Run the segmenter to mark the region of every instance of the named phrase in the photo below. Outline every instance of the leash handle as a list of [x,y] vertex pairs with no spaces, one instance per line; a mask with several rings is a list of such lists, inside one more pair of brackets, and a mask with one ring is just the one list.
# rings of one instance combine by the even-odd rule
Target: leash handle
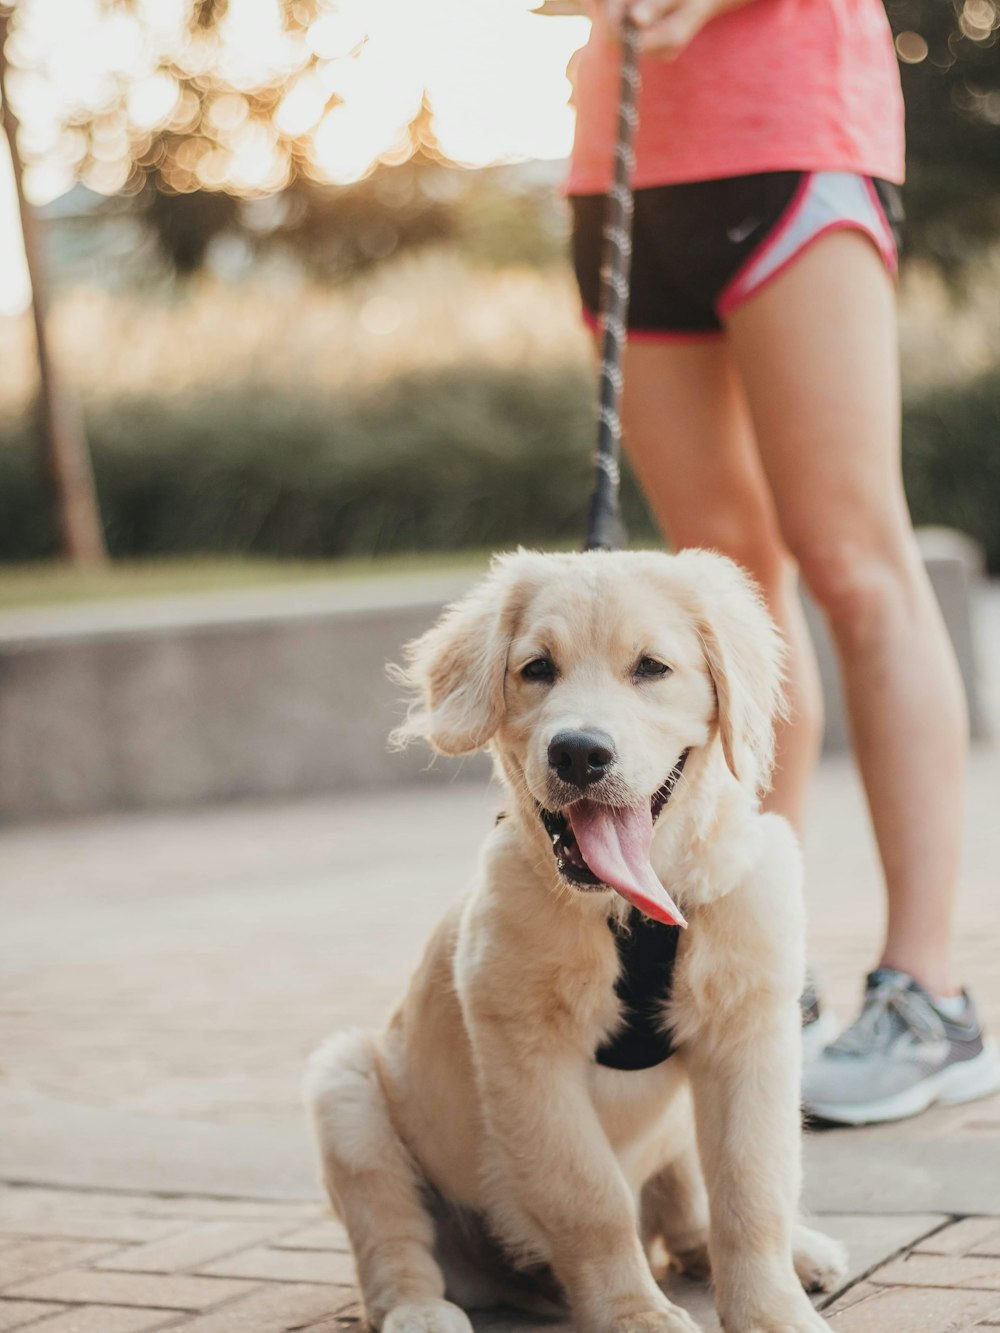
[[634,143],[638,120],[638,98],[641,85],[639,66],[640,37],[636,25],[626,17],[622,32],[622,56],[613,181],[606,203],[602,259],[600,308],[601,356],[598,402],[598,424],[594,483],[591,497],[585,550],[619,550],[628,539],[619,511],[621,435],[620,407],[623,383],[622,365],[626,341],[632,251]]

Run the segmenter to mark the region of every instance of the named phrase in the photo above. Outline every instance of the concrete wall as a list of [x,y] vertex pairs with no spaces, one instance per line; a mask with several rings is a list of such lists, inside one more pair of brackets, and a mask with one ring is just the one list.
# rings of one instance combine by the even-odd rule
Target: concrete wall
[[[388,752],[385,738],[401,713],[400,701],[385,676],[384,664],[399,657],[401,645],[430,625],[442,604],[468,587],[471,575],[279,588],[257,592],[11,613],[0,616],[0,819],[17,820],[255,797],[278,797],[406,782],[419,776],[446,781],[487,772],[486,760],[433,761],[419,745],[402,755]],[[969,552],[942,538],[927,560],[962,660],[976,732],[984,731],[972,658],[968,587],[975,574]],[[820,621],[814,614],[827,694],[829,745],[843,745],[845,730],[832,656]]]
[[[402,714],[398,695],[385,679],[384,664],[399,657],[401,645],[429,626],[443,603],[466,587],[469,579],[424,580],[387,592],[373,584],[344,588],[300,588],[143,604],[141,612],[123,605],[0,617],[0,817],[18,819],[348,789],[411,780],[429,768],[429,754],[421,746],[399,755],[387,751],[386,735]],[[458,773],[486,771],[483,759],[462,764],[434,760],[430,777],[448,781]]]

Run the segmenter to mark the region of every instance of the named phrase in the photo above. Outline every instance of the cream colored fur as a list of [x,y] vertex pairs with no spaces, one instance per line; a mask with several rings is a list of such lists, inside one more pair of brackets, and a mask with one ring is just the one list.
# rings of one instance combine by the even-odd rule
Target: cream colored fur
[[[487,842],[477,883],[437,929],[399,1009],[382,1032],[338,1035],[314,1055],[306,1082],[328,1190],[349,1231],[369,1320],[386,1333],[468,1333],[466,1308],[503,1302],[543,1311],[563,1292],[575,1326],[587,1333],[690,1333],[698,1327],[656,1285],[649,1257],[662,1249],[691,1272],[713,1275],[719,1316],[727,1333],[809,1333],[828,1328],[801,1288],[834,1286],[845,1270],[840,1245],[796,1225],[800,1180],[800,991],[803,979],[803,917],[798,846],[786,822],[758,809],[773,760],[773,721],[780,704],[781,647],[756,592],[734,564],[712,553],[691,551],[672,557],[656,553],[549,555],[522,552],[496,560],[486,580],[411,647],[404,679],[418,697],[399,739],[424,738],[445,755],[489,747],[508,790],[506,814]],[[690,921],[679,948],[669,1016],[680,1052],[649,1071],[623,1072],[596,1065],[593,1052],[618,1022],[617,955],[607,916],[624,905],[611,891],[580,891],[561,881],[535,802],[553,804],[547,743],[564,728],[598,728],[614,738],[616,805],[648,801],[686,748],[691,752],[682,779],[655,828],[652,865]],[[545,653],[559,673],[551,685],[523,679],[522,667]],[[638,679],[634,664],[648,654],[673,668],[666,678]]]

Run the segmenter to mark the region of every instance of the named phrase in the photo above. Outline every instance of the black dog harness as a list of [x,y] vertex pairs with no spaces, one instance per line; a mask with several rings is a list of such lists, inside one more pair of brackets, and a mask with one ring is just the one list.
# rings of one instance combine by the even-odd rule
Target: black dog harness
[[[623,1070],[640,1070],[654,1067],[669,1058],[676,1050],[672,1033],[664,1027],[663,1015],[671,996],[681,927],[657,922],[633,907],[623,925],[615,918],[609,918],[608,924],[615,939],[620,967],[614,990],[623,1004],[619,1029],[597,1049],[594,1060],[605,1067]],[[663,806],[668,802],[684,769],[690,750],[685,749],[660,791]]]
[[620,1070],[643,1070],[660,1064],[675,1052],[673,1034],[663,1024],[664,1009],[671,996],[676,958],[681,928],[651,920],[633,907],[624,926],[609,920],[620,962],[620,972],[614,988],[622,1003],[622,1020],[617,1031],[596,1050],[595,1061],[602,1066]]

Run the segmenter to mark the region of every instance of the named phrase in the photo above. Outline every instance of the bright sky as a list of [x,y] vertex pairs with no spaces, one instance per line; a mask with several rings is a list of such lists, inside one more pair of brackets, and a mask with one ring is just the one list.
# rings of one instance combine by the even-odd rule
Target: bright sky
[[[308,33],[309,46],[326,62],[313,82],[298,86],[277,113],[289,133],[312,132],[316,165],[332,181],[356,180],[382,154],[390,156],[426,88],[436,114],[435,129],[447,155],[471,165],[528,158],[560,158],[569,152],[573,126],[565,68],[572,52],[586,40],[588,22],[579,18],[541,18],[528,11],[537,0],[326,0],[326,10]],[[22,30],[16,61],[43,72],[19,79],[12,93],[33,151],[54,149],[60,115],[73,104],[98,102],[111,77],[126,74],[132,84],[129,113],[136,124],[152,126],[171,112],[176,101],[170,81],[155,73],[152,46],[144,42],[139,22],[123,12],[108,14],[99,0],[21,0]],[[230,0],[226,29],[226,71],[238,86],[293,65],[295,58],[277,21],[275,0]],[[24,309],[27,293],[7,152],[0,148],[0,315]],[[247,135],[226,168],[249,187],[266,188],[275,170],[267,141]],[[26,183],[33,202],[43,203],[63,193],[72,182],[71,166],[53,156]],[[154,27],[162,42],[178,31],[187,0],[138,0],[143,23]],[[103,188],[112,194],[118,182],[111,150]],[[331,92],[343,98],[342,104],[323,114]]]

